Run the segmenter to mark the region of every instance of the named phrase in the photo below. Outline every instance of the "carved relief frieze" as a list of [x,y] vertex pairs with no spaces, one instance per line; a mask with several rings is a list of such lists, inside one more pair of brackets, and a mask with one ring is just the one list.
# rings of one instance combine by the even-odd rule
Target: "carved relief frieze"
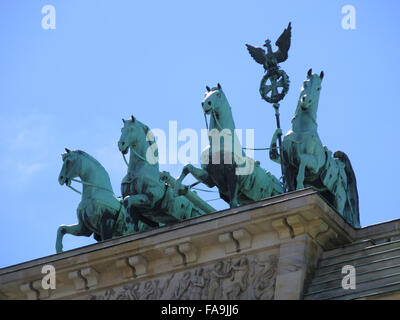
[[274,295],[278,260],[276,255],[266,255],[266,253],[254,255],[243,255],[215,262],[215,263],[181,271],[153,279],[138,281],[119,287],[106,290],[89,296],[88,299],[103,300],[142,300],[165,299],[183,300],[204,299],[214,300],[225,299],[255,299],[268,300],[273,299]]

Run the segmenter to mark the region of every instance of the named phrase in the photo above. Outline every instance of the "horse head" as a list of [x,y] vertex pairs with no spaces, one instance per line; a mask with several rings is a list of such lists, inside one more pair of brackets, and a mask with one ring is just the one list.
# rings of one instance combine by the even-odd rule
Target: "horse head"
[[154,136],[152,132],[149,127],[136,119],[132,116],[130,120],[123,120],[124,125],[121,131],[121,136],[118,142],[118,146],[121,153],[125,155],[131,147],[131,157],[134,155],[141,160],[145,161],[151,165],[158,165],[158,150],[156,141]]
[[233,119],[232,111],[228,101],[224,93],[220,84],[218,83],[217,87],[213,87],[211,90],[207,85],[207,92],[205,93],[205,97],[202,102],[202,106],[205,117],[208,113],[210,116],[210,123],[208,129],[211,130],[215,128],[219,130],[227,129],[232,131],[235,129],[235,125]]
[[321,87],[321,83],[324,75],[323,71],[321,71],[320,75],[314,74],[312,73],[312,69],[310,69],[307,74],[306,80],[304,80],[300,95],[296,112],[296,114],[303,112],[309,113],[315,120],[319,99]]
[[125,155],[128,151],[129,147],[134,147],[138,145],[143,141],[146,141],[146,134],[142,124],[138,121],[133,116],[128,120],[122,120],[124,124],[121,130],[121,135],[118,144],[119,150]]
[[207,92],[205,93],[205,97],[202,102],[202,107],[205,114],[215,113],[218,114],[222,112],[222,108],[226,106],[227,104],[227,100],[225,94],[223,93],[221,85],[218,83],[217,87],[213,87],[211,90],[208,86],[206,86]]
[[63,165],[60,172],[58,179],[58,181],[61,185],[66,184],[68,187],[71,183],[71,179],[73,179],[79,176],[81,172],[82,167],[82,163],[81,159],[78,155],[78,151],[70,151],[70,150],[66,148],[66,152],[62,154]]

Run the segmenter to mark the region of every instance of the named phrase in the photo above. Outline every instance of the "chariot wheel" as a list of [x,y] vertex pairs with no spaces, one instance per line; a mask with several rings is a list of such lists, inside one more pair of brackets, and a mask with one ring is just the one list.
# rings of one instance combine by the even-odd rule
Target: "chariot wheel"
[[276,70],[276,69],[267,72],[262,79],[260,85],[260,93],[262,98],[269,103],[277,103],[284,98],[288,91],[289,87],[289,79],[287,75],[283,70],[280,69]]

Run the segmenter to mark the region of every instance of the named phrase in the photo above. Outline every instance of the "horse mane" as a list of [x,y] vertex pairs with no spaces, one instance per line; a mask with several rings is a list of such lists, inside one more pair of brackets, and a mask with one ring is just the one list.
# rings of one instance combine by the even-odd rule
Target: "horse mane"
[[135,123],[138,123],[140,125],[144,132],[146,137],[146,140],[149,144],[149,146],[153,146],[151,145],[156,144],[156,155],[158,155],[158,147],[153,134],[152,136],[151,134],[151,139],[149,140],[147,139],[148,135],[148,132],[151,131],[149,127],[143,123],[136,119],[135,118]]
[[107,173],[107,172],[100,162],[92,156],[89,154],[81,150],[75,150],[71,152],[75,152],[80,155],[81,155],[91,161],[98,165],[100,167]]
[[214,87],[210,90],[213,91],[218,91],[218,93],[220,93],[222,95],[221,98],[223,97],[227,106],[228,106],[230,110],[231,109],[233,108],[229,105],[231,104],[229,103],[227,98],[223,90],[221,90],[223,89],[218,87]]

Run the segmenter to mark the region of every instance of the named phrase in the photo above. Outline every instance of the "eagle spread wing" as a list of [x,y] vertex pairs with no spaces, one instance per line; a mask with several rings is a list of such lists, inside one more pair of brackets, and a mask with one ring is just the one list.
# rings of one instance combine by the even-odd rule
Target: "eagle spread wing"
[[248,44],[246,44],[246,46],[250,54],[257,63],[264,65],[266,61],[266,55],[265,50],[259,47],[254,47]]
[[290,21],[288,27],[284,30],[278,39],[275,44],[279,49],[274,53],[278,63],[282,62],[286,60],[288,56],[288,51],[290,47],[291,39],[291,23]]

